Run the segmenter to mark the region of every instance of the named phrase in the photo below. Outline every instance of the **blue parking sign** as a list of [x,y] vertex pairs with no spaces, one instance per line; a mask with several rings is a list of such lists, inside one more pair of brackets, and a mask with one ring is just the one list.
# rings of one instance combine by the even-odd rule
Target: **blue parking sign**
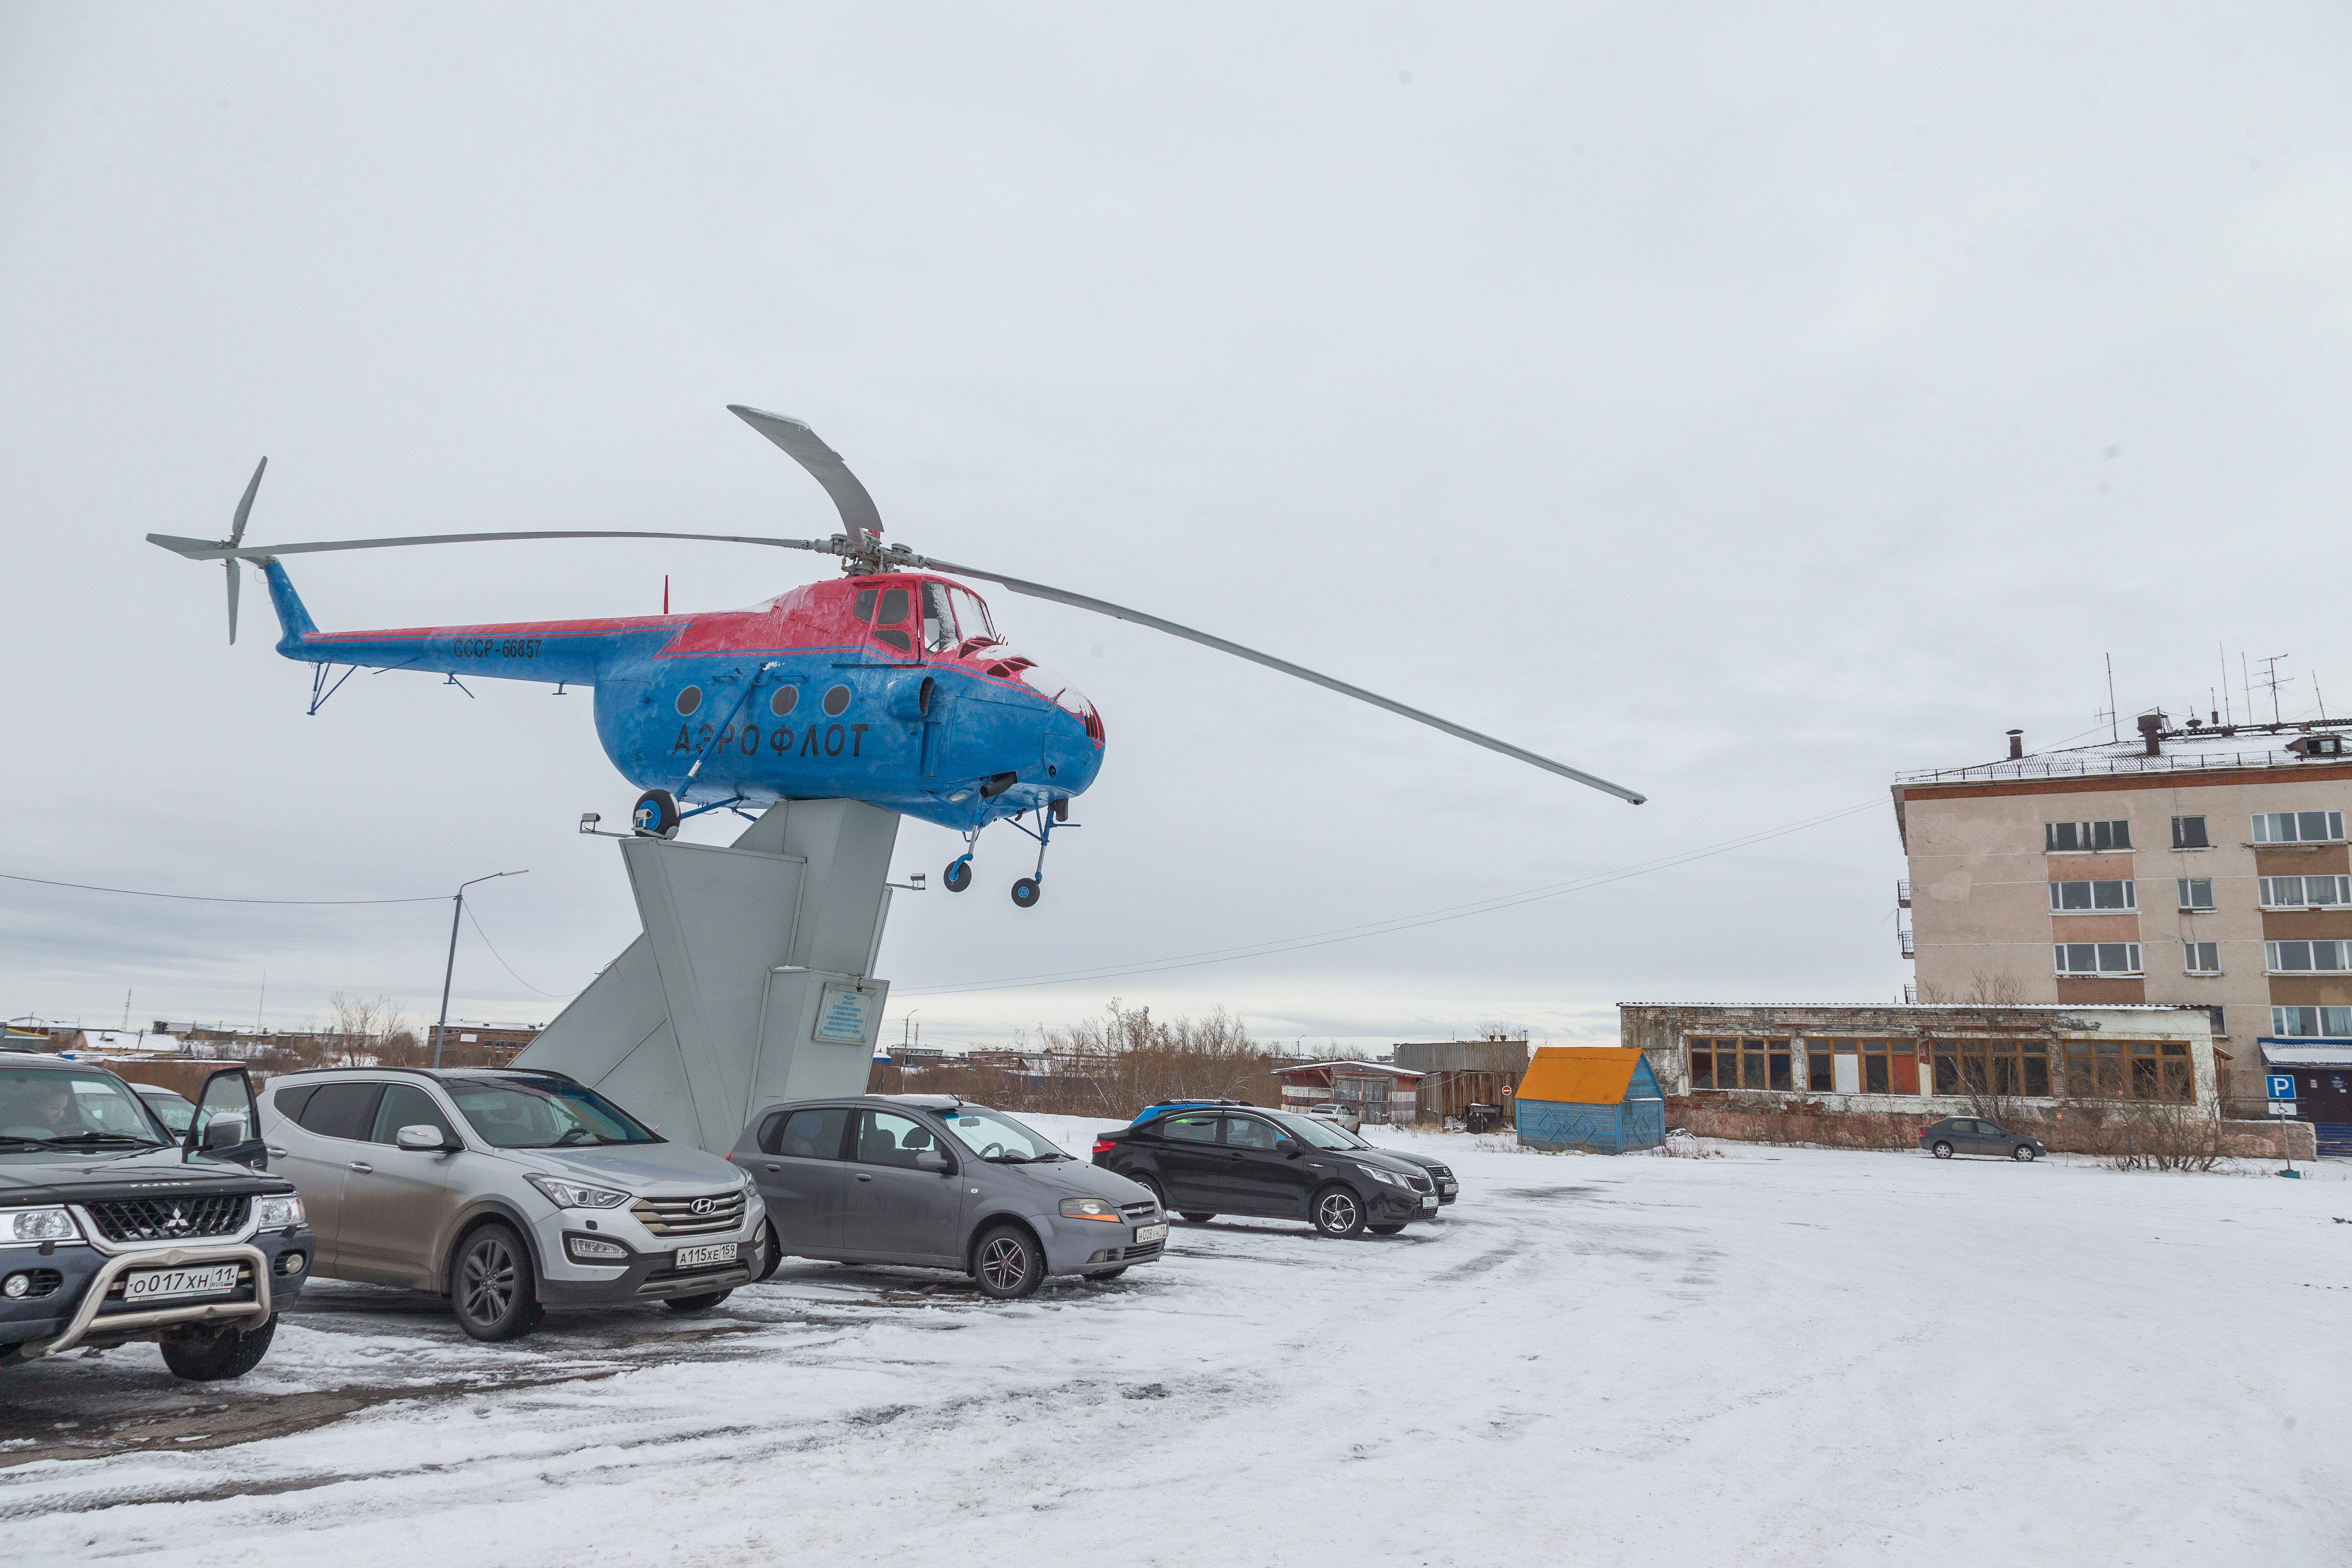
[[2267,1094],[2269,1099],[2275,1101],[2290,1101],[2295,1098],[2295,1083],[2293,1076],[2286,1074],[2267,1074]]

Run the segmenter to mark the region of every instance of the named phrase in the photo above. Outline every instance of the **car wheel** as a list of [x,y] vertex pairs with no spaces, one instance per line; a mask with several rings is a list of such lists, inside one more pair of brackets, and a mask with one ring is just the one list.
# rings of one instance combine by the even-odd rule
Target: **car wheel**
[[174,1376],[190,1381],[219,1381],[240,1377],[258,1364],[270,1346],[278,1319],[274,1314],[256,1329],[241,1333],[234,1324],[197,1327],[165,1333],[159,1345],[167,1367]]
[[1115,1268],[1097,1270],[1087,1273],[1084,1277],[1090,1281],[1108,1281],[1117,1279],[1128,1271],[1127,1265]]
[[478,1341],[497,1342],[520,1337],[536,1326],[542,1313],[536,1298],[530,1260],[519,1235],[507,1224],[492,1221],[469,1233],[463,1242],[452,1275],[452,1303],[461,1329]]
[[1342,1185],[1333,1184],[1316,1194],[1311,1209],[1315,1228],[1323,1235],[1337,1238],[1353,1238],[1364,1229],[1365,1216],[1362,1202],[1351,1189]]
[[1391,1224],[1370,1225],[1366,1228],[1372,1234],[1381,1236],[1391,1236],[1401,1233],[1405,1228],[1404,1223]]
[[1022,1299],[1034,1294],[1043,1281],[1045,1260],[1040,1245],[1026,1229],[1012,1225],[997,1225],[982,1235],[974,1249],[972,1274],[982,1294],[996,1300]]
[[764,1281],[773,1276],[781,1261],[781,1244],[772,1220],[763,1220],[757,1242],[759,1256],[755,1259],[751,1277],[753,1282]]
[[2021,1163],[2029,1163],[2036,1158],[2036,1151],[2030,1145],[2019,1145],[2014,1149],[2012,1155],[2013,1159]]
[[1937,1159],[1948,1159],[1953,1157],[1953,1146],[1948,1141],[1938,1141],[1932,1145],[1932,1153]]
[[668,1298],[665,1303],[671,1311],[682,1315],[691,1315],[709,1311],[724,1301],[731,1293],[731,1289],[687,1296]]
[[1188,1222],[1198,1225],[1204,1225],[1212,1221],[1215,1217],[1214,1212],[1203,1211],[1183,1211],[1182,1218]]

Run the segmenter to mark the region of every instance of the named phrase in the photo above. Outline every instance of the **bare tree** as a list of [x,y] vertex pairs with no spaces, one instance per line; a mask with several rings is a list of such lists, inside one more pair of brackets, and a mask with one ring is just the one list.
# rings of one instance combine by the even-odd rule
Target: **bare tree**
[[333,1064],[342,1066],[376,1065],[384,1062],[388,1049],[404,1035],[413,1047],[414,1038],[395,1005],[385,996],[367,999],[338,991],[331,997],[331,1023],[320,1034],[324,1054]]

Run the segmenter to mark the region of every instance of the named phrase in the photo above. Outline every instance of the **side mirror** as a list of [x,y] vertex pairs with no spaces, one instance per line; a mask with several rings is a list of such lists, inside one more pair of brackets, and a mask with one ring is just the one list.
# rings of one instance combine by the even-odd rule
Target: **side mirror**
[[946,1155],[935,1150],[921,1152],[916,1157],[914,1164],[916,1168],[941,1175],[947,1175],[952,1167]]
[[1275,1147],[1277,1152],[1291,1157],[1298,1157],[1303,1152],[1303,1147],[1297,1140],[1288,1135],[1281,1135],[1276,1141]]
[[248,1073],[240,1066],[212,1072],[201,1089],[182,1145],[184,1159],[199,1156],[226,1160],[259,1169],[267,1169],[267,1148],[252,1134],[258,1123],[257,1106]]
[[462,1145],[446,1135],[439,1127],[428,1124],[414,1124],[399,1128],[395,1134],[395,1145],[404,1151],[437,1153],[461,1148]]

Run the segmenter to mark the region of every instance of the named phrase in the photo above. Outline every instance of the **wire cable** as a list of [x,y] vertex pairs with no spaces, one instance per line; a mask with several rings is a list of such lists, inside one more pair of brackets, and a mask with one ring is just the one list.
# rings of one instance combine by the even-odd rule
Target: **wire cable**
[[519,983],[541,996],[553,999],[567,1001],[578,992],[569,994],[550,992],[535,986],[522,977],[503,958],[480,925],[472,907],[468,904],[465,910],[466,915],[481,939],[503,968]]
[[243,898],[211,895],[197,895],[122,889],[30,877],[11,873],[0,873],[0,880],[117,894],[183,901],[210,902],[228,904],[302,906],[398,904],[444,901],[451,895],[442,894],[406,898],[343,900],[306,900]]
[[1719,855],[1885,806],[1885,800],[1874,799],[1813,817],[1700,848],[1556,884],[1361,925],[1139,963],[941,986],[897,988],[895,996],[941,996],[1105,980],[1235,961],[1339,944],[1505,910]]

